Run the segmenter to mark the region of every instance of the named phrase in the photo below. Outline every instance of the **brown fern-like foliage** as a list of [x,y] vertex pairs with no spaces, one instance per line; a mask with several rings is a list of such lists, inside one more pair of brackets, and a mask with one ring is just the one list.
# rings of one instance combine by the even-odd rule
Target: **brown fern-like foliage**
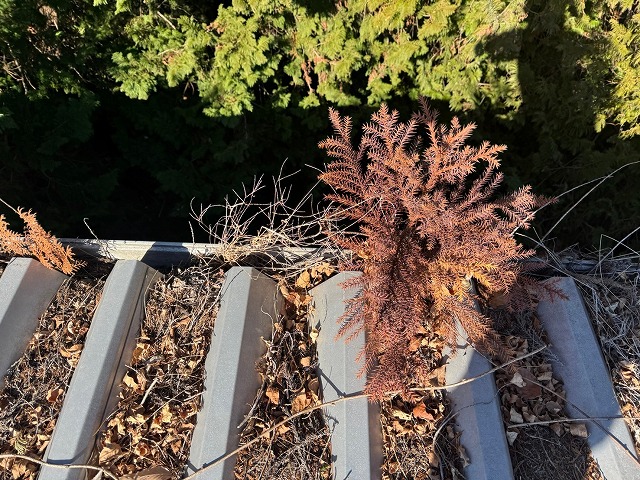
[[[458,334],[456,319],[475,346],[489,354],[503,358],[508,356],[507,348],[486,318],[474,306],[475,295],[471,292],[470,283],[473,278],[488,292],[500,292],[518,304],[526,297],[526,290],[522,288],[519,261],[534,254],[518,244],[513,236],[516,229],[528,227],[535,209],[550,200],[532,194],[529,186],[499,198],[493,198],[503,178],[500,172],[498,156],[506,147],[482,143],[477,149],[465,144],[475,127],[472,123],[463,127],[455,118],[449,127],[437,125],[435,114],[424,99],[419,110],[406,124],[398,121],[398,113],[383,105],[364,128],[360,145],[356,150],[351,143],[351,120],[331,109],[330,116],[336,135],[319,143],[333,159],[319,178],[335,189],[328,197],[335,205],[327,223],[327,233],[339,246],[355,252],[353,263],[343,267],[361,270],[364,274],[349,284],[362,287],[362,295],[351,302],[342,320],[341,335],[348,339],[366,331],[365,370],[370,372],[366,390],[374,399],[381,399],[385,392],[400,392],[407,397],[410,378],[425,379],[429,371],[410,353],[409,344],[426,325],[440,332],[451,346],[455,346]],[[351,231],[347,224],[359,226],[357,231]]]
[[38,222],[34,213],[20,209],[14,210],[24,222],[24,231],[22,235],[10,229],[4,215],[0,215],[0,252],[17,256],[33,256],[48,268],[58,270],[66,274],[73,274],[81,264],[74,260],[73,253],[69,247],[63,247],[56,237],[45,231]]

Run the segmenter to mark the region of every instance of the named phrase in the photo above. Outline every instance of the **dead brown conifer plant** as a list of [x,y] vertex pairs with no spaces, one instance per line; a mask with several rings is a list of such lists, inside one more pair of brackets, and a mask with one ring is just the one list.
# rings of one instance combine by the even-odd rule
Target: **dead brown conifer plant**
[[[378,401],[388,392],[399,392],[409,397],[410,381],[426,382],[429,373],[424,361],[412,354],[411,343],[425,327],[440,333],[449,345],[455,347],[460,323],[476,348],[502,359],[510,355],[507,347],[488,319],[474,308],[475,295],[469,290],[472,278],[489,294],[498,294],[509,304],[516,307],[526,301],[533,281],[524,275],[519,261],[535,254],[514,241],[515,230],[528,228],[535,210],[551,200],[532,194],[529,185],[503,197],[494,198],[503,179],[498,156],[506,147],[483,142],[478,148],[465,144],[476,126],[472,124],[464,126],[455,117],[449,126],[438,125],[436,114],[422,98],[419,111],[406,123],[399,122],[399,113],[383,105],[364,128],[360,146],[354,149],[351,140],[351,120],[330,109],[330,119],[337,134],[319,143],[333,159],[319,178],[335,190],[328,197],[334,207],[326,218],[325,231],[336,244],[353,252],[353,259],[342,268],[362,270],[363,274],[349,285],[362,287],[363,294],[348,305],[340,335],[350,339],[364,331],[366,335],[363,372],[370,372],[366,392]],[[356,231],[344,225],[358,225]]]
[[6,206],[15,212],[24,223],[24,230],[22,234],[10,229],[5,216],[0,214],[0,253],[5,253],[9,255],[34,257],[48,268],[58,270],[68,275],[73,273],[82,265],[76,261],[70,247],[64,247],[55,236],[48,232],[38,223],[35,213],[21,209],[15,209],[0,199]]

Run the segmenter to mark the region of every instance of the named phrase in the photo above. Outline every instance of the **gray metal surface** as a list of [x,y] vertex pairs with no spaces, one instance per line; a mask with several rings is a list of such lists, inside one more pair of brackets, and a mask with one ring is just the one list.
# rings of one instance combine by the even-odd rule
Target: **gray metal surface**
[[[112,240],[73,239],[64,238],[60,240],[63,245],[71,247],[79,256],[94,257],[99,257],[118,260],[127,259],[138,260],[155,268],[166,267],[188,264],[196,257],[206,256],[224,258],[228,254],[227,247],[221,244],[183,242],[167,242]],[[338,251],[331,249],[303,248],[291,248],[271,247],[273,248],[261,249],[261,254],[255,253],[244,260],[251,260],[253,265],[276,265],[281,261],[285,263],[298,262],[320,253],[326,258],[331,258],[338,255]]]
[[[158,274],[146,265],[133,260],[124,260],[116,263],[107,280],[99,303],[90,326],[84,348],[72,377],[60,414],[44,459],[52,464],[87,463],[106,412],[113,408],[117,400],[118,385],[126,369],[125,363],[131,358],[144,310],[144,299],[147,288]],[[84,478],[84,471],[77,469],[59,469],[43,466],[39,476],[39,480],[75,480]]]
[[23,353],[37,327],[40,316],[45,312],[62,283],[67,277],[62,273],[46,268],[38,261],[28,258],[13,258],[6,267],[0,279],[0,387],[8,369]]
[[[205,365],[206,375],[202,409],[198,414],[192,440],[188,470],[191,473],[214,462],[225,454],[237,448],[240,431],[239,426],[248,412],[261,382],[254,364],[267,349],[261,338],[271,339],[272,323],[277,317],[279,298],[276,282],[252,268],[234,267],[227,272],[221,293],[221,305],[215,323],[211,346]],[[236,460],[234,456],[196,476],[197,480],[232,479]]]
[[[597,417],[620,417],[621,413],[611,382],[609,372],[581,296],[573,279],[564,277],[549,280],[558,282],[557,286],[569,297],[567,300],[541,301],[538,308],[538,315],[549,337],[552,353],[557,356],[557,361],[552,362],[554,374],[564,382],[567,398],[576,408],[570,404],[565,405],[567,412],[572,418]],[[594,458],[598,463],[607,480],[629,480],[640,479],[640,468],[631,455],[635,454],[633,442],[625,423],[621,418],[607,420],[598,420],[586,423],[589,436],[588,441]],[[603,430],[610,432],[620,443],[619,443]]]
[[[465,449],[471,463],[464,470],[465,478],[469,480],[482,480],[513,479],[513,472],[500,407],[500,400],[498,396],[493,373],[460,386],[447,389],[448,396],[452,401],[452,407],[456,415],[455,420],[461,433],[460,442]],[[460,324],[458,324],[459,340],[464,343],[458,345],[456,354],[451,356],[449,351],[445,353],[450,356],[446,369],[446,383],[450,384],[485,373],[492,368],[488,360],[477,352],[472,346],[465,342],[467,336]]]
[[[365,375],[359,378],[357,375],[362,365],[355,359],[364,346],[365,337],[363,333],[347,344],[343,339],[336,339],[339,327],[337,321],[345,310],[345,300],[360,294],[356,289],[344,290],[340,283],[356,275],[356,272],[343,272],[317,286],[310,291],[315,305],[309,323],[319,329],[317,341],[319,366],[318,370],[324,402],[335,400],[347,394],[358,393],[364,389],[366,381]],[[335,405],[325,408],[325,414],[331,433],[331,447],[335,480],[377,479],[381,477],[380,468],[382,461],[382,437],[378,406],[364,398],[340,402]]]

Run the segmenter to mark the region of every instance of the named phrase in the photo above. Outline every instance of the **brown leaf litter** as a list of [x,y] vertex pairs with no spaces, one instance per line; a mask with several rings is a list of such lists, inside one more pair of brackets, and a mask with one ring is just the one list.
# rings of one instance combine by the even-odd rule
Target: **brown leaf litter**
[[[104,284],[104,279],[80,278],[77,274],[63,283],[50,306],[40,319],[35,333],[23,355],[9,370],[0,393],[0,453],[14,453],[41,458],[49,442],[62,405],[65,393],[78,360]],[[39,467],[22,459],[2,459],[0,463],[0,480],[35,480]]]
[[206,265],[196,265],[183,270],[178,269],[154,284],[148,293],[145,315],[133,354],[122,382],[118,405],[108,417],[105,430],[99,438],[97,460],[100,466],[123,478],[146,478],[150,480],[176,479],[181,478],[188,459],[191,440],[197,414],[201,403],[200,396],[204,387],[204,361],[210,345],[211,335],[218,306],[218,299],[224,272]]
[[609,368],[615,392],[627,425],[633,437],[636,452],[640,454],[640,271],[637,264],[638,259],[621,259],[605,262],[597,271],[590,275],[574,275],[588,310],[606,362]]
[[[307,324],[306,319],[312,300],[307,291],[332,273],[332,269],[328,267],[321,269],[311,269],[299,275],[293,285],[281,283],[280,290],[285,300],[285,312],[274,325],[272,340],[267,343],[268,351],[257,364],[263,383],[247,418],[241,438],[241,445],[254,439],[283,419],[308,407],[320,404],[318,380],[316,374],[317,358],[315,344],[318,332]],[[460,470],[463,464],[464,450],[459,443],[459,435],[446,421],[449,410],[442,391],[435,391],[423,396],[416,395],[413,402],[404,402],[398,396],[381,404],[381,424],[384,441],[384,461],[382,467],[382,478],[386,480],[394,479],[461,479]],[[234,476],[237,480],[270,479],[331,479],[330,450],[330,436],[320,411],[315,411],[281,426],[279,430],[239,453]],[[442,364],[441,354],[443,343],[442,337],[423,328],[413,343],[412,354],[434,367],[425,385],[417,383],[411,387],[444,384],[445,368]]]
[[[569,422],[564,410],[566,397],[563,385],[553,375],[549,354],[545,349],[538,353],[497,371],[495,376],[515,480],[539,480],[553,478],[573,480],[603,480],[597,465],[593,460],[586,439],[586,427],[584,423]],[[510,314],[502,310],[489,309],[488,313],[507,335],[505,339],[516,356],[520,357],[546,344],[546,335],[533,311]]]
[[[307,319],[312,300],[307,291],[325,279],[334,271],[328,263],[303,271],[291,285],[281,281],[279,287],[284,300],[284,306],[278,319],[274,322],[271,340],[265,340],[267,351],[257,362],[256,367],[262,379],[262,383],[252,407],[245,420],[240,438],[240,445],[246,444],[283,419],[306,408],[320,404],[319,381],[316,373],[317,361],[316,341],[318,332],[309,325]],[[326,480],[331,479],[330,434],[320,409],[294,419],[239,453],[235,469],[235,478],[245,480]]]
[[[463,479],[461,472],[464,465],[466,454],[459,441],[459,436],[453,422],[449,422],[451,410],[444,390],[429,391],[423,396],[417,396],[411,401],[403,401],[399,395],[381,402],[381,424],[383,435],[383,453],[382,480],[444,480]],[[410,388],[422,388],[430,386],[441,386],[445,384],[445,366],[442,356],[444,341],[437,331],[430,331],[423,328],[411,343],[411,355],[431,368],[431,377],[410,385]]]

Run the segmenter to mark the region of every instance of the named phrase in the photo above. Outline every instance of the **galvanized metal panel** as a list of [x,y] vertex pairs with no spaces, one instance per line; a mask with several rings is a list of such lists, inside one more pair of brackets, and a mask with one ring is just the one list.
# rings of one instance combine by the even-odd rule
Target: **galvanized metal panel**
[[[107,410],[112,409],[117,401],[118,384],[123,377],[126,367],[125,363],[131,358],[144,310],[145,292],[157,273],[146,265],[132,260],[117,261],[106,282],[101,299],[94,315],[79,362],[74,372],[50,443],[44,457],[47,462],[61,464],[84,464],[89,460],[99,429]],[[59,469],[43,466],[39,476],[39,480],[76,480],[84,478],[84,471],[76,469]]]
[[[551,351],[556,355],[557,361],[552,362],[554,374],[563,381],[568,400],[575,405],[567,404],[566,409],[569,416],[574,418],[595,417],[620,417],[621,413],[604,359],[597,339],[577,286],[572,278],[565,277],[552,279],[569,299],[542,300],[538,307],[538,314],[551,343]],[[589,435],[588,442],[593,456],[605,476],[609,480],[629,480],[640,479],[640,467],[632,457],[635,453],[633,441],[623,419],[616,418],[608,420],[601,419],[586,423]],[[618,441],[614,440],[612,434]]]
[[67,278],[64,274],[47,268],[37,261],[29,258],[13,258],[6,267],[0,279],[0,383],[5,375],[9,367],[17,360],[24,351],[37,327],[39,319],[54,298],[63,281]]
[[[255,269],[244,267],[233,267],[227,273],[221,292],[221,305],[215,322],[211,346],[205,365],[206,377],[202,409],[198,414],[192,440],[188,469],[190,473],[209,465],[237,447],[240,431],[238,427],[248,412],[261,382],[254,364],[267,349],[260,337],[271,338],[272,323],[276,318],[279,301],[275,282]],[[233,478],[233,471],[236,460],[235,456],[197,475],[198,480],[224,480]]]
[[[356,289],[343,289],[340,283],[360,273],[354,272],[343,272],[317,286],[310,291],[314,302],[314,309],[309,322],[320,330],[317,342],[319,367],[318,372],[324,402],[333,401],[346,395],[363,391],[366,381],[366,376],[357,377],[362,365],[356,358],[364,346],[365,338],[364,332],[346,345],[344,339],[336,339],[339,327],[338,320],[345,311],[345,301],[360,294]],[[382,436],[378,406],[364,398],[344,401],[325,409],[325,416],[331,430],[331,447],[335,480],[380,478],[380,469],[382,462]]]
[[[500,407],[500,399],[497,393],[494,375],[490,374],[465,384],[447,389],[447,393],[452,402],[452,408],[456,415],[455,420],[461,433],[460,441],[471,461],[464,470],[465,479],[477,480],[513,479],[513,472]],[[492,367],[488,360],[466,342],[467,334],[458,321],[457,327],[460,341],[454,356],[449,348],[446,354],[449,358],[446,368],[445,380],[448,385],[488,372]]]

